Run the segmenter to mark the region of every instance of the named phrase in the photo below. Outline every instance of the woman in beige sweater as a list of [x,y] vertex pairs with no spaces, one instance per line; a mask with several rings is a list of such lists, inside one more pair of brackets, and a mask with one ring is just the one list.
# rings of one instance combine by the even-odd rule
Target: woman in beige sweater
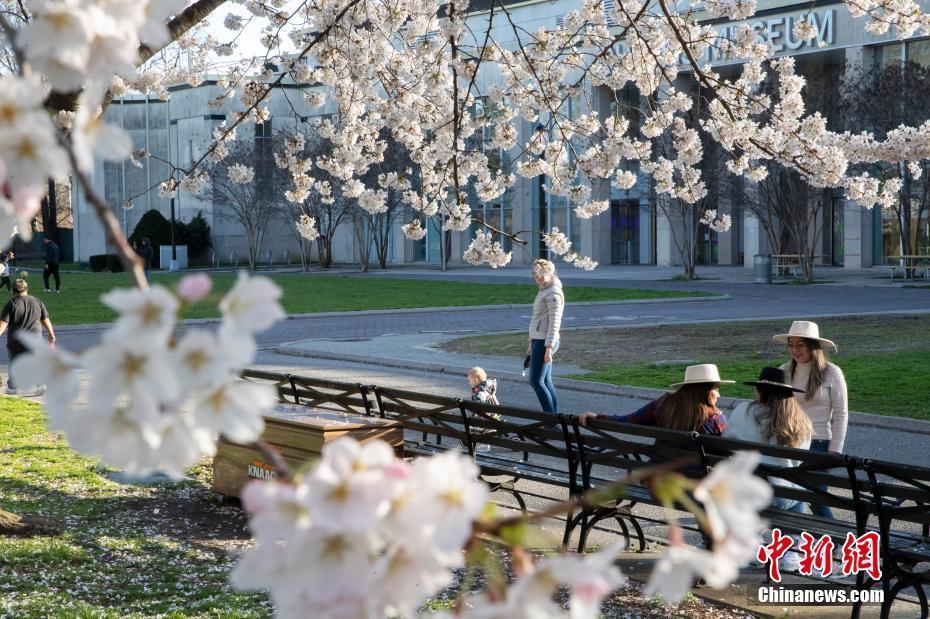
[[[827,346],[837,348],[832,341],[820,337],[818,324],[806,321],[794,321],[788,333],[774,336],[775,341],[786,343],[792,360],[780,367],[789,375],[791,385],[803,391],[794,395],[811,421],[814,433],[810,448],[814,451],[843,453],[848,421],[848,405],[847,388],[844,376],[840,368],[827,360],[823,348]],[[817,516],[832,517],[832,513],[828,507],[812,504],[812,512]]]
[[533,276],[539,287],[533,306],[533,313],[529,329],[529,342],[527,353],[530,357],[529,369],[530,383],[537,396],[543,411],[557,413],[557,396],[552,380],[552,364],[553,356],[559,346],[559,333],[564,305],[564,295],[561,282],[556,276],[554,264],[550,260],[538,259],[533,264]]

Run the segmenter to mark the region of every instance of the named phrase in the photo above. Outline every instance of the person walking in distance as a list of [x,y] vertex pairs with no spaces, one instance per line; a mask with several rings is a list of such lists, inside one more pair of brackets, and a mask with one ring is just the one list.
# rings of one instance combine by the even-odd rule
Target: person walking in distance
[[146,281],[150,281],[150,271],[154,256],[153,248],[148,237],[143,237],[140,246],[137,250],[138,255],[144,261],[144,270]]
[[12,290],[12,286],[10,276],[10,261],[13,257],[13,252],[11,251],[0,256],[0,288],[5,288],[11,292]]
[[50,292],[50,276],[53,276],[55,281],[55,292],[60,294],[60,276],[59,272],[60,256],[60,249],[57,243],[50,238],[44,237],[45,249],[45,261],[43,274],[44,292]]
[[[25,279],[16,279],[12,286],[14,295],[0,313],[0,336],[7,332],[7,346],[9,361],[11,368],[15,358],[23,353],[28,352],[28,348],[19,340],[18,335],[21,331],[32,332],[39,336],[43,325],[47,333],[48,341],[53,344],[56,340],[55,334],[46,308],[42,302],[28,294],[28,285]],[[11,394],[17,394],[16,388],[10,375],[8,381],[6,393]]]
[[537,259],[533,264],[532,272],[539,289],[533,305],[533,313],[529,329],[529,342],[527,353],[530,357],[529,369],[530,383],[536,394],[543,411],[554,413],[558,410],[557,396],[552,380],[552,368],[553,356],[559,347],[560,339],[560,328],[565,302],[562,285],[555,272],[555,266],[551,261],[544,259]]

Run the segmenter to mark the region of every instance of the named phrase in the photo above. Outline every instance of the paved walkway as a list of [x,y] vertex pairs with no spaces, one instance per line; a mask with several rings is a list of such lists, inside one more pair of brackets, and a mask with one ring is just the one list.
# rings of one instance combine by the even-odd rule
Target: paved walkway
[[[721,281],[677,282],[630,279],[641,276],[661,277],[664,273],[656,267],[606,267],[590,273],[567,269],[562,276],[569,302],[564,317],[566,328],[631,325],[675,324],[690,322],[746,320],[764,318],[814,318],[833,315],[930,312],[930,289],[862,285],[862,278],[850,280],[843,285],[823,285],[801,286],[740,283],[746,274],[736,267],[719,267]],[[260,344],[268,346],[309,339],[347,339],[437,332],[462,333],[523,330],[530,319],[532,298],[525,305],[335,313],[297,316],[277,324],[259,337]],[[653,289],[704,290],[729,295],[723,300],[692,299],[671,302],[667,300],[584,304],[571,302],[571,286],[632,287]],[[444,273],[411,269],[399,269],[382,272],[356,273],[358,277],[391,277],[425,279],[444,279],[500,283],[529,282],[524,269],[462,269]],[[58,327],[60,345],[71,350],[82,350],[96,343],[105,325]],[[314,274],[307,274],[307,285],[311,287]],[[5,350],[0,350],[0,364],[6,360]]]

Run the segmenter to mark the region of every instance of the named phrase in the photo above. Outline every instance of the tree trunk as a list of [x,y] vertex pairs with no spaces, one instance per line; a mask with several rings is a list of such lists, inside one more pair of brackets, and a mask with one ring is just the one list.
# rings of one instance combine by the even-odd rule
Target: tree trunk
[[326,269],[330,268],[331,264],[330,241],[327,235],[320,235],[317,239],[317,248],[319,261],[322,268]]
[[48,179],[48,195],[42,201],[41,206],[43,230],[43,237],[48,238],[58,243],[58,217],[57,198],[54,180]]

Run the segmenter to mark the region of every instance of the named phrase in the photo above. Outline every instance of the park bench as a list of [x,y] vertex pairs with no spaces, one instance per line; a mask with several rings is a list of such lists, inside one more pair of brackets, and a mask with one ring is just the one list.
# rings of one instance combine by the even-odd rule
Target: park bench
[[[451,449],[468,453],[474,460],[492,491],[500,491],[511,495],[522,512],[528,512],[527,500],[563,501],[576,493],[580,485],[576,479],[577,462],[571,440],[570,427],[564,417],[518,408],[488,405],[476,402],[372,385],[344,383],[247,369],[243,374],[245,379],[272,384],[277,388],[279,399],[311,407],[354,414],[373,415],[402,422],[405,427],[404,453],[406,457],[429,456]],[[562,540],[567,544],[572,530],[566,527]]]
[[[683,473],[696,479],[704,476],[709,468],[740,450],[757,450],[763,455],[800,461],[799,467],[783,467],[762,462],[755,473],[772,481],[774,496],[830,506],[834,519],[769,508],[762,513],[771,525],[796,536],[805,531],[817,538],[828,534],[839,550],[850,532],[857,536],[873,530],[881,535],[882,587],[886,594],[881,616],[887,617],[894,600],[905,590],[914,589],[923,617],[929,616],[924,586],[930,585],[930,570],[918,569],[930,560],[930,469],[704,435],[593,419],[581,428],[577,418],[396,389],[249,370],[242,377],[275,385],[281,400],[361,415],[376,415],[405,423],[405,456],[432,455],[451,449],[470,454],[493,489],[511,494],[521,510],[528,511],[527,498],[556,501],[596,489],[644,467],[667,462],[686,462]],[[601,522],[614,520],[628,540],[632,529],[641,551],[646,545],[642,522],[661,522],[637,511],[637,505],[659,505],[645,484],[629,484],[621,498],[567,515],[562,544],[567,547],[577,529],[579,551],[584,551],[590,531]],[[874,585],[861,571],[857,576],[857,589]],[[851,617],[859,617],[860,607],[855,605]],[[779,479],[794,485],[778,484]]]
[[[801,274],[801,256],[798,254],[773,254],[772,257],[774,260],[774,276],[777,278],[792,276],[797,277]],[[823,256],[817,255],[813,257],[815,261]]]
[[923,254],[911,255],[888,256],[888,261],[893,261],[886,265],[890,272],[890,277],[893,282],[898,272],[900,272],[902,279],[916,279],[920,276],[930,280],[930,255]]
[[863,459],[860,464],[867,478],[871,497],[871,515],[877,518],[882,545],[881,552],[883,559],[883,578],[881,584],[887,600],[892,600],[902,591],[913,588],[920,602],[923,618],[928,616],[927,597],[923,587],[930,584],[930,565],[918,570],[919,565],[930,563],[930,469],[906,465]]

